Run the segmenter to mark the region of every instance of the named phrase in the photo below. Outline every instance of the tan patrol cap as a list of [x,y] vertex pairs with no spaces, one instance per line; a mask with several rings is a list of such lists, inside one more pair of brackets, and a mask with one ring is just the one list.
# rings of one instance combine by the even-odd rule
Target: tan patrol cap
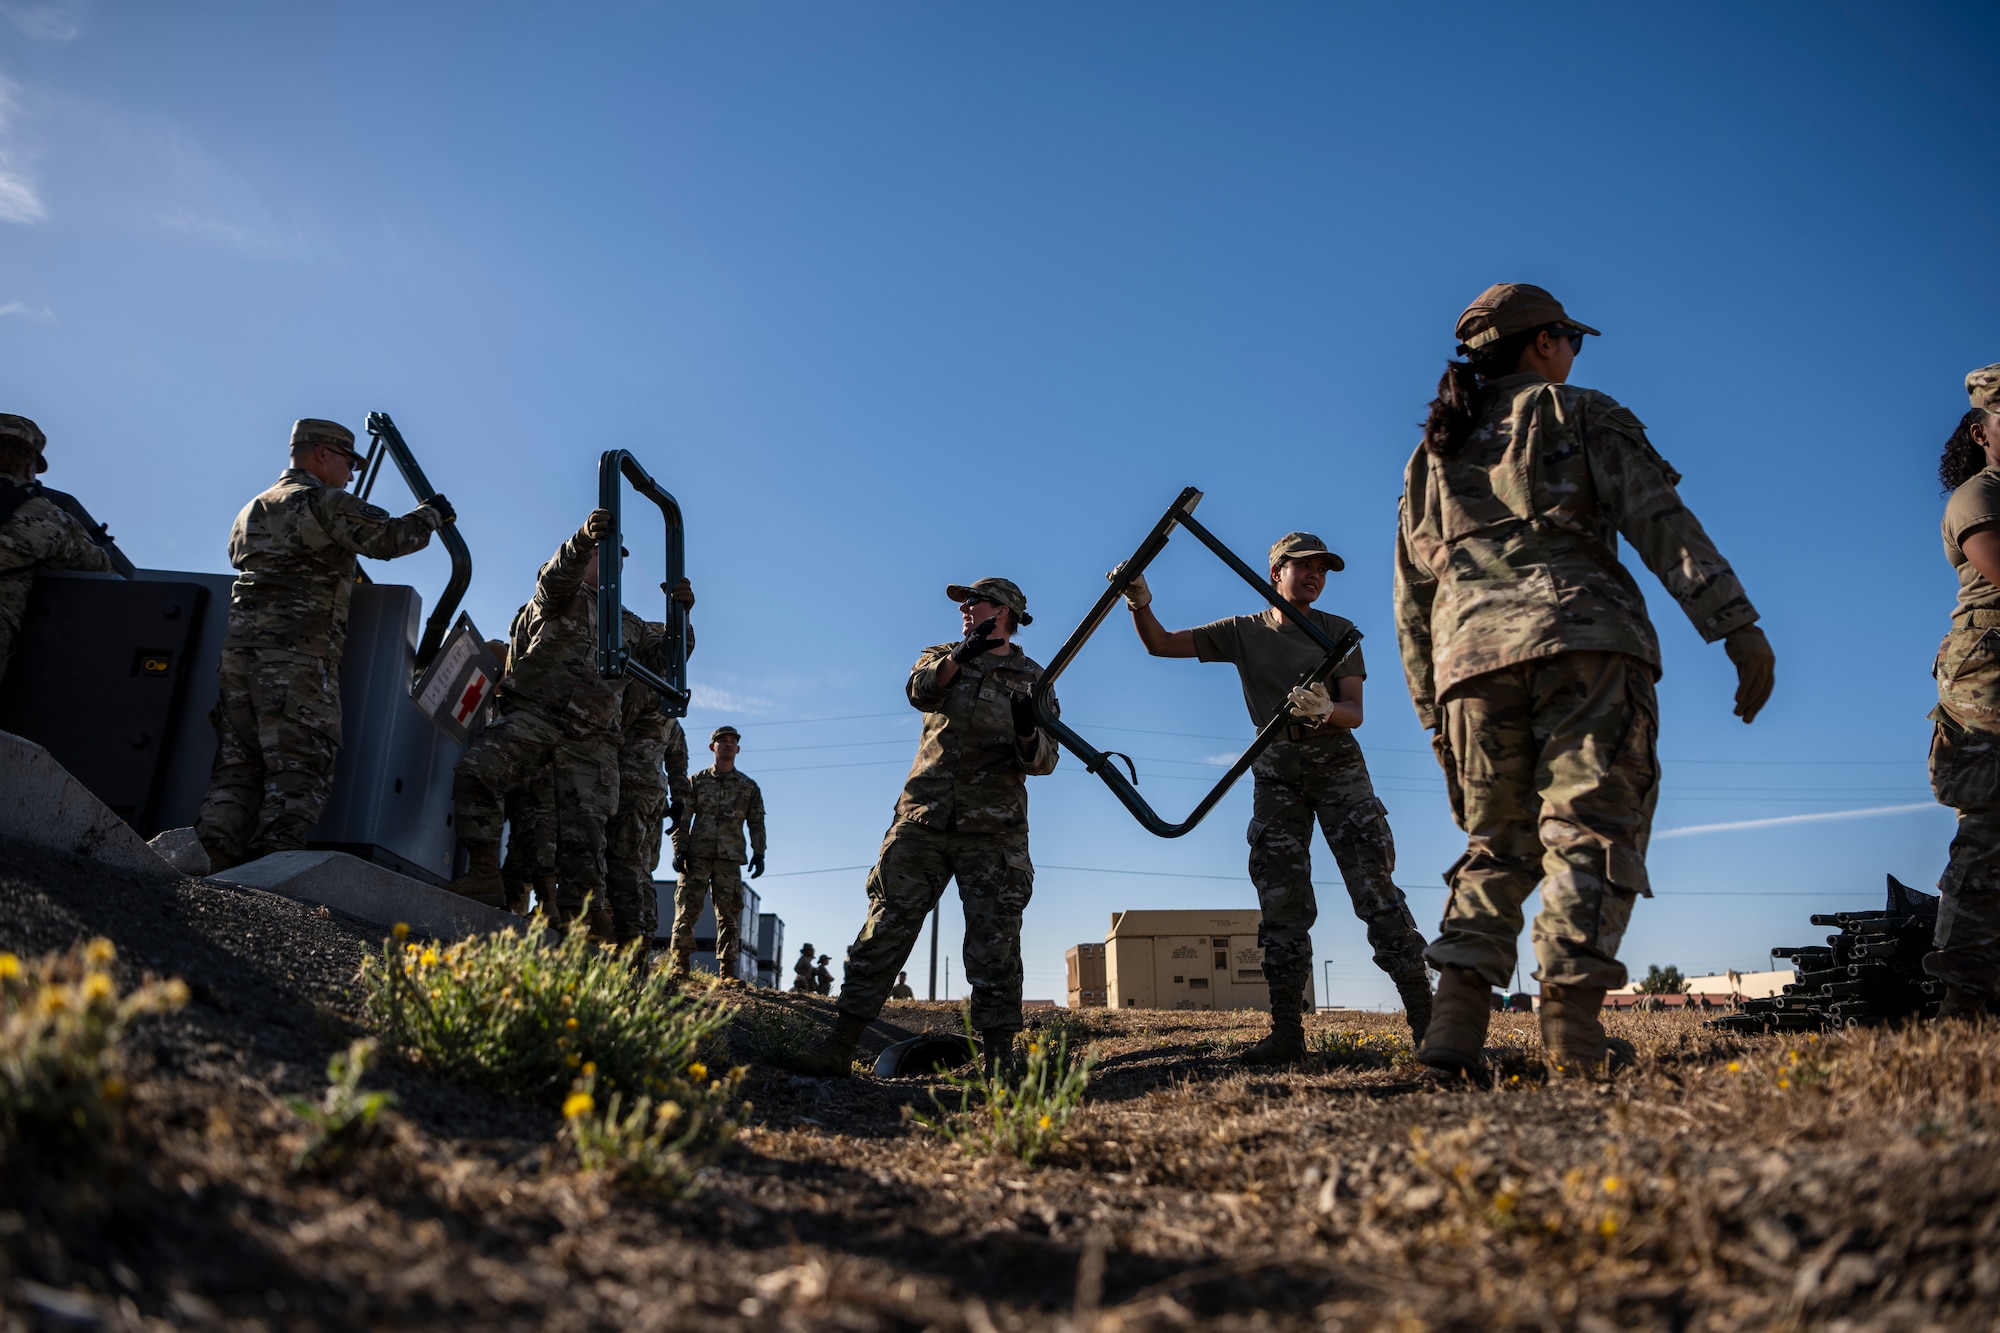
[[734,727],[726,724],[715,728],[711,734],[711,745],[725,736],[736,738],[740,743],[741,737],[740,732]]
[[1554,324],[1565,324],[1585,334],[1601,336],[1600,332],[1568,316],[1561,303],[1545,289],[1531,284],[1501,283],[1487,288],[1462,313],[1456,325],[1460,355],[1467,355],[1501,338]]
[[306,418],[295,421],[289,442],[292,448],[316,445],[325,445],[342,449],[354,454],[355,437],[351,430],[336,422],[323,419]]
[[1004,578],[989,577],[980,579],[969,585],[949,584],[946,590],[947,595],[953,602],[961,604],[976,597],[983,598],[1009,608],[1021,625],[1032,624],[1032,616],[1027,613],[1025,596],[1016,584]]
[[1344,559],[1326,549],[1325,543],[1315,535],[1304,532],[1292,532],[1282,538],[1270,548],[1268,564],[1274,568],[1284,560],[1310,558],[1314,556],[1324,557],[1330,570],[1337,572],[1344,570]]
[[36,452],[36,473],[47,472],[48,465],[44,456],[46,438],[43,432],[35,422],[27,417],[14,414],[0,413],[0,437],[20,440],[30,445]]
[[1965,382],[1970,407],[1983,409],[1990,412],[2000,412],[2000,362],[1974,370],[1966,375]]

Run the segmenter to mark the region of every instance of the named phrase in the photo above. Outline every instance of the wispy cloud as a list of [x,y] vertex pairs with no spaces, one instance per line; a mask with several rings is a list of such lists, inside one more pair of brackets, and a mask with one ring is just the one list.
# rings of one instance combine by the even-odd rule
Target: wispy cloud
[[1689,826],[1659,831],[1653,835],[1654,840],[1703,835],[1797,824],[1829,822],[1888,816],[1942,808],[1933,801],[1845,810],[1781,816]]
[[1195,762],[1226,767],[1234,764],[1241,756],[1242,751],[1234,751],[1204,756]]
[[11,317],[19,317],[34,320],[51,320],[55,318],[53,310],[47,306],[31,306],[19,299],[0,304],[0,318]]
[[32,40],[49,45],[66,45],[82,34],[85,16],[89,7],[89,0],[41,0],[37,3],[28,3],[21,0],[0,0],[0,13],[19,31]]
[[774,705],[772,700],[738,693],[698,683],[691,685],[691,705],[696,709],[727,714],[760,715],[769,713]]
[[15,141],[14,124],[18,102],[16,84],[0,76],[0,221],[34,223],[46,219],[47,213],[36,185],[24,166],[22,152]]

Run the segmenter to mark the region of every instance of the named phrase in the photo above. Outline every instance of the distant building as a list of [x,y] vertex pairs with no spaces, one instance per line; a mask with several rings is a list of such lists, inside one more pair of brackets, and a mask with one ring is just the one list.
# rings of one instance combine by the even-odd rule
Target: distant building
[[[1270,1000],[1262,969],[1262,951],[1256,940],[1261,913],[1179,910],[1141,910],[1113,913],[1105,947],[1107,999],[1110,1008],[1205,1010],[1269,1010]],[[1309,1007],[1315,1002],[1310,984],[1305,999]]]
[[1066,953],[1067,981],[1067,1003],[1070,1008],[1103,1007],[1107,1006],[1106,977],[1106,945],[1099,943],[1081,943],[1070,948]]
[[[739,963],[739,978],[750,985],[777,988],[789,981],[783,974],[783,922],[775,913],[760,913],[761,896],[746,884],[743,913],[739,928],[742,947]],[[693,967],[698,971],[717,971],[715,908],[710,897],[695,925]],[[655,879],[654,884],[660,918],[654,942],[661,947],[670,947],[674,912],[676,881]]]
[[1640,994],[1635,983],[1607,993],[1604,1005],[1611,1008],[1632,1008],[1636,1007],[1722,1009],[1729,1008],[1746,999],[1771,997],[1784,994],[1783,988],[1797,979],[1793,969],[1776,969],[1767,971],[1747,972],[1727,971],[1723,973],[1689,978],[1684,993],[1649,996]]

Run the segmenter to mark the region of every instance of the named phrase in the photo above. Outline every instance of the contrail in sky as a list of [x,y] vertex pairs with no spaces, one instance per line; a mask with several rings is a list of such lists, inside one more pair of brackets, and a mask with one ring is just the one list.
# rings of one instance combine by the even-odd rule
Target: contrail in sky
[[1795,824],[1844,820],[1944,809],[1933,801],[1836,811],[1782,816],[1690,826],[1660,831],[1653,834],[1655,840]]

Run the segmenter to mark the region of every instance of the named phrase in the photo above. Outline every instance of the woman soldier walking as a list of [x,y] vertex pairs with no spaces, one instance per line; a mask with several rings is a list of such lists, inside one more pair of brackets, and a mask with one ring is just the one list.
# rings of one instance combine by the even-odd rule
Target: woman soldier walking
[[2000,363],[1970,372],[1965,382],[1971,406],[1948,441],[1939,465],[1939,479],[1949,494],[1942,525],[1945,552],[1960,581],[1957,607],[1933,668],[1939,693],[1929,767],[1935,797],[1958,812],[1959,825],[1939,887],[1942,898],[1932,953],[1925,958],[1925,970],[1945,984],[1939,1017],[2000,1012],[2000,637],[1992,632],[2000,626]]
[[1650,894],[1644,858],[1658,792],[1656,683],[1662,660],[1640,589],[1615,552],[1621,534],[1708,641],[1722,640],[1739,676],[1734,712],[1749,723],[1771,694],[1774,658],[1741,583],[1674,490],[1680,477],[1651,447],[1640,419],[1604,394],[1566,384],[1589,327],[1570,319],[1552,294],[1529,284],[1499,284],[1480,294],[1457,321],[1460,360],[1448,363],[1407,476],[1398,529],[1396,600],[1399,635],[1411,695],[1443,768],[1455,820],[1468,835],[1468,850],[1444,876],[1451,889],[1439,935],[1425,955],[1442,973],[1420,1059],[1444,1076],[1481,1078],[1491,990],[1513,973],[1525,899],[1540,885],[1544,898],[1532,933],[1542,991],[1540,1026],[1551,1069],[1574,1076],[1603,1077],[1612,1050],[1599,1017],[1604,994],[1628,979],[1616,955],[1637,896]]

